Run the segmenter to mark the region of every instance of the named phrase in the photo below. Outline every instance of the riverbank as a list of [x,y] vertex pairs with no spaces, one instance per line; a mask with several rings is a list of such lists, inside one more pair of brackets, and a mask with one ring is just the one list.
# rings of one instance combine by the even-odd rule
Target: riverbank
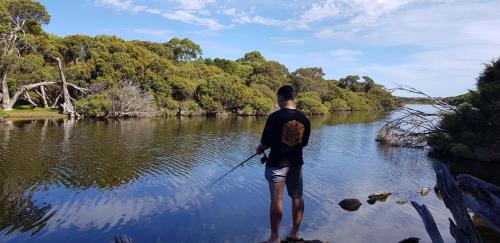
[[33,108],[21,107],[8,111],[0,110],[0,121],[8,118],[9,119],[27,119],[48,118],[67,118],[67,115],[61,114],[60,114],[58,110],[53,108]]

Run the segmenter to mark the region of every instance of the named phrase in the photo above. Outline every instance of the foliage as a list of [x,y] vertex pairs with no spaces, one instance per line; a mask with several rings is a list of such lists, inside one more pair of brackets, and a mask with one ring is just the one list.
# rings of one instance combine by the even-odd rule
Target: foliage
[[263,115],[268,114],[272,112],[275,106],[273,100],[267,98],[261,97],[257,98],[255,98],[251,106],[255,111],[256,114],[259,115]]
[[182,39],[176,38],[174,38],[165,44],[172,49],[173,53],[173,58],[177,61],[185,62],[193,60],[197,58],[202,55],[202,51],[200,46],[189,39],[187,38]]
[[215,113],[222,112],[224,109],[222,105],[223,104],[221,104],[208,95],[199,95],[198,97],[197,95],[197,100],[200,105],[203,109],[209,113]]
[[297,109],[298,109],[305,113],[312,114],[324,114],[328,112],[328,110],[326,106],[321,103],[321,100],[320,95],[318,92],[310,91],[311,92],[307,92],[300,94],[297,100]]
[[[95,94],[86,98],[76,90],[70,90],[71,96],[78,100],[78,111],[89,117],[103,116],[108,100],[112,105],[106,116],[122,116],[129,113],[113,110],[117,106],[124,106],[126,96],[141,97],[149,101],[159,110],[168,115],[189,115],[225,112],[241,113],[241,111],[259,115],[268,114],[276,108],[276,90],[284,84],[292,84],[301,96],[299,102],[306,112],[323,113],[327,110],[351,109],[358,110],[388,109],[394,99],[382,86],[378,85],[369,77],[364,77],[362,82],[349,76],[342,79],[350,80],[345,86],[343,82],[324,79],[324,71],[318,67],[299,68],[291,73],[283,64],[276,61],[268,60],[258,51],[253,51],[234,61],[220,58],[202,58],[203,51],[198,44],[189,39],[174,38],[165,43],[159,43],[137,40],[127,41],[115,36],[99,35],[94,37],[82,35],[72,35],[64,37],[44,33],[40,27],[51,19],[42,4],[32,0],[0,0],[0,34],[8,37],[10,16],[19,16],[30,23],[25,40],[31,44],[14,55],[5,55],[0,60],[0,66],[10,72],[6,83],[11,94],[24,85],[40,82],[60,80],[56,57],[62,61],[64,73],[68,83],[90,89]],[[51,104],[60,105],[63,99],[58,98],[61,93],[61,85],[45,86],[47,102]],[[40,90],[32,90],[29,94],[34,102],[39,103],[43,101]],[[135,88],[123,88],[125,83]]]
[[102,118],[107,116],[111,109],[112,104],[106,94],[95,94],[79,100],[75,103],[75,107],[78,113],[86,117],[95,118]]
[[232,76],[228,75],[217,75],[209,78],[206,83],[199,86],[196,92],[197,97],[209,96],[214,101],[222,105],[226,111],[230,111],[234,112],[238,110],[243,108],[248,102],[249,97],[246,96],[247,91],[248,87],[237,77]]
[[459,105],[456,112],[444,114],[437,130],[430,139],[429,143],[436,152],[450,156],[485,161],[500,161],[500,58],[486,65],[484,70],[479,76],[477,80],[477,91],[472,91],[467,95],[463,97],[464,101]]
[[337,98],[327,103],[327,108],[331,111],[346,111],[351,110],[351,108],[345,100],[338,98]]

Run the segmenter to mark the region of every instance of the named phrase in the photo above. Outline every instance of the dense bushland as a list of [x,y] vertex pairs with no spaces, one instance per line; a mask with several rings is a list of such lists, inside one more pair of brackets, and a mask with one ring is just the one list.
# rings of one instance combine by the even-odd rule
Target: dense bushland
[[[33,106],[61,107],[63,112],[78,114],[89,117],[132,116],[151,114],[184,115],[225,114],[232,113],[244,115],[267,115],[275,109],[275,92],[281,85],[292,84],[298,91],[298,108],[309,114],[321,114],[338,110],[371,110],[388,109],[395,105],[395,98],[381,86],[368,77],[350,76],[336,80],[326,80],[320,67],[300,68],[292,72],[277,61],[268,60],[255,50],[234,61],[220,58],[202,58],[203,51],[199,45],[188,39],[174,38],[164,44],[138,40],[126,41],[114,36],[100,35],[95,37],[80,35],[61,37],[45,33],[40,27],[51,20],[43,5],[33,0],[0,0],[0,48],[2,48],[0,72],[2,79],[2,108],[8,110],[17,105],[29,104]],[[136,108],[124,101],[117,101],[113,94],[121,94],[130,101],[141,103]]]
[[462,158],[483,161],[500,161],[500,58],[486,65],[484,70],[477,79],[477,89],[452,100],[458,104],[458,108],[456,112],[443,114],[442,120],[439,125],[439,129],[434,132],[428,141],[435,153],[443,155],[447,157]]

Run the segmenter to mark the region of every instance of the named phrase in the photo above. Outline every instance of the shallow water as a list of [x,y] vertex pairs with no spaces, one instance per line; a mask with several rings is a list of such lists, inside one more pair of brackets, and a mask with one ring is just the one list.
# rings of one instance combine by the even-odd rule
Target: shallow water
[[[264,240],[268,235],[268,190],[263,174],[263,167],[256,158],[215,184],[210,185],[216,178],[253,153],[264,125],[266,118],[210,119],[189,119],[147,119],[103,122],[50,120],[8,122],[0,125],[0,241],[15,242],[109,242],[118,234],[127,234],[139,242],[256,242]],[[427,205],[434,216],[446,242],[453,241],[447,230],[449,213],[433,192],[424,197],[420,195],[421,186],[434,186],[435,178],[431,162],[425,150],[383,147],[375,142],[376,133],[385,114],[369,112],[352,112],[311,118],[313,128],[309,145],[305,150],[304,183],[306,210],[302,228],[304,237],[337,242],[395,242],[410,237],[419,237],[425,242],[430,242],[419,216],[409,203],[401,205],[395,203],[399,200],[413,200]],[[359,210],[354,212],[345,211],[336,204],[344,198],[359,198],[363,204]],[[387,201],[370,205],[365,202],[368,195],[380,191],[394,192]],[[282,232],[286,233],[291,224],[290,203],[286,198]]]

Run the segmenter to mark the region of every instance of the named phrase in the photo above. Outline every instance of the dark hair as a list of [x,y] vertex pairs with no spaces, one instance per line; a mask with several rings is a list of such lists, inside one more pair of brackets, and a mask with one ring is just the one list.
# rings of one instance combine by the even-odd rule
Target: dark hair
[[285,85],[281,87],[280,87],[277,92],[277,95],[280,96],[286,100],[291,100],[295,99],[296,95],[296,93],[294,89],[291,85]]

